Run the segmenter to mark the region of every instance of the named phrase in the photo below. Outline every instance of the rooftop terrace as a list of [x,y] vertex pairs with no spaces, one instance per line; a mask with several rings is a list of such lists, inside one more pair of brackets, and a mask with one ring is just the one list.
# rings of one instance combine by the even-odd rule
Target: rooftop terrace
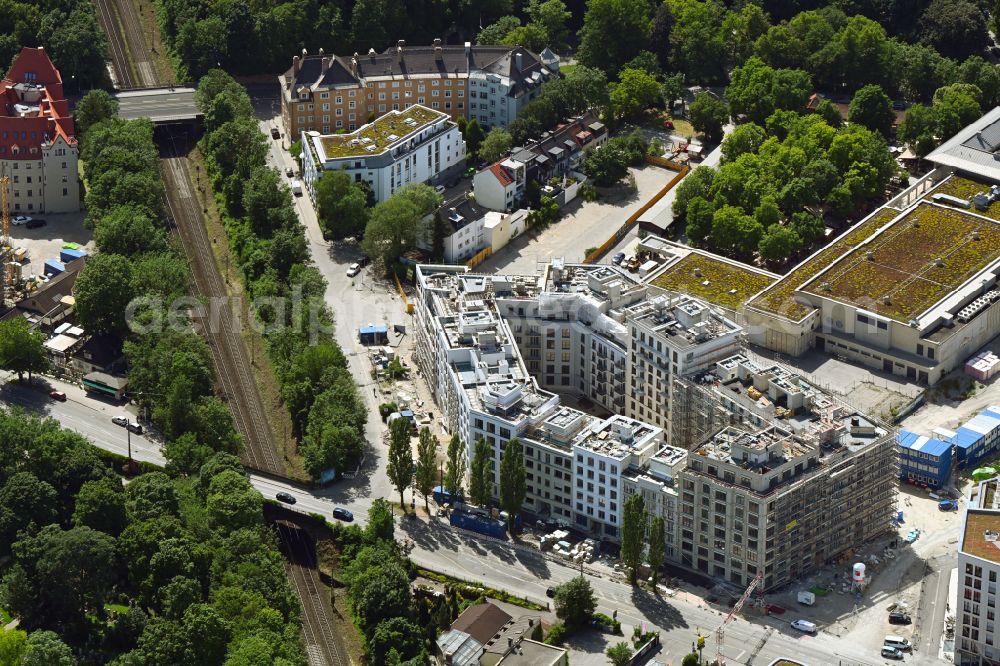
[[961,547],[961,551],[972,556],[994,562],[1000,563],[1000,512],[970,508],[967,513]]
[[735,310],[743,306],[751,297],[775,282],[774,278],[745,266],[697,252],[691,252],[670,266],[652,281],[653,285],[662,289],[690,294],[720,306]]
[[391,111],[350,133],[344,134],[324,135],[318,139],[327,158],[333,159],[349,157],[361,157],[380,153],[403,141],[413,134],[423,129],[432,123],[446,117],[446,114],[418,105],[414,105],[402,111]]
[[878,234],[859,244],[803,287],[803,291],[849,303],[863,309],[906,322],[926,311],[943,297],[952,292],[1000,255],[1000,225],[983,217],[953,208],[923,203],[897,219]]

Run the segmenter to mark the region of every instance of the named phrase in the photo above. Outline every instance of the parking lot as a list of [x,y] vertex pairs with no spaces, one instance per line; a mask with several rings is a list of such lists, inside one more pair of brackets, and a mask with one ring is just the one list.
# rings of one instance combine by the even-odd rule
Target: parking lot
[[504,271],[514,274],[526,274],[535,272],[538,263],[547,263],[554,257],[562,257],[568,262],[577,263],[582,261],[588,248],[599,246],[624,223],[627,218],[658,191],[674,175],[671,171],[651,166],[629,170],[635,177],[637,190],[623,199],[610,202],[602,200],[587,203],[579,197],[563,209],[563,216],[555,223],[537,233],[528,231],[481,264],[475,270],[489,273]]
[[31,275],[39,276],[43,274],[44,262],[50,259],[58,260],[60,250],[65,242],[75,242],[88,251],[94,250],[92,232],[84,227],[83,222],[85,213],[82,211],[77,213],[49,214],[31,216],[44,219],[47,223],[39,228],[30,229],[23,225],[11,225],[10,229],[13,247],[17,248],[22,247],[26,249],[27,257],[23,274],[26,279]]

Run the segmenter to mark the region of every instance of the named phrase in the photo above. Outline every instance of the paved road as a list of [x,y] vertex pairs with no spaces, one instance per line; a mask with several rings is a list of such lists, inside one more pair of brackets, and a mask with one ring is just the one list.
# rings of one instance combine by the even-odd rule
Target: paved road
[[191,88],[168,88],[129,91],[116,94],[115,98],[119,101],[119,117],[126,119],[132,119],[142,117],[150,118],[154,122],[162,122],[193,119],[201,114],[194,102],[195,89]]
[[[418,565],[520,594],[544,603],[546,587],[578,576],[578,569],[546,558],[536,551],[492,541],[451,528],[436,520],[400,520],[398,535],[413,540],[412,560]],[[618,618],[627,625],[660,629],[664,645],[660,657],[677,664],[698,632],[709,633],[720,623],[723,615],[682,590],[674,599],[637,591],[611,575],[591,578],[600,610],[609,614],[618,610]],[[728,663],[766,664],[779,656],[796,657],[813,666],[824,664],[877,664],[869,653],[821,632],[818,636],[806,636],[792,630],[787,623],[796,617],[790,612],[785,620],[774,618],[737,619],[726,632]],[[65,391],[70,399],[64,403],[50,401],[45,391],[7,383],[0,391],[0,400],[60,420],[64,426],[82,433],[103,449],[125,453],[125,430],[110,423],[110,417],[122,409],[85,396],[77,386],[44,379],[53,388]],[[362,525],[372,496],[355,488],[337,488],[311,493],[306,489],[252,474],[251,481],[267,498],[282,490],[297,498],[294,510],[327,515],[338,504],[349,507]],[[133,454],[137,459],[162,464],[163,458],[156,444],[145,437],[132,435]],[[912,662],[933,663],[921,655],[907,660]],[[714,643],[711,639],[705,654],[714,653]]]

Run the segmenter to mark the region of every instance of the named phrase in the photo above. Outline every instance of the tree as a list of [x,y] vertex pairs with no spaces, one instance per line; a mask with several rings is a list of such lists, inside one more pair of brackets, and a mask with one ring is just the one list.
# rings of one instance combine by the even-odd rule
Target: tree
[[567,25],[572,16],[565,3],[560,0],[530,0],[526,10],[533,24],[538,25],[544,32],[548,46],[557,51],[561,51],[566,48],[566,40],[569,31]]
[[511,134],[502,128],[497,127],[492,129],[483,141],[479,148],[479,157],[489,163],[494,163],[503,157],[512,148],[512,139]]
[[712,198],[711,191],[716,172],[713,168],[701,165],[696,167],[685,176],[677,187],[675,199],[672,208],[673,215],[681,218],[687,214],[689,204],[694,198],[699,197],[707,200]]
[[840,110],[830,99],[823,99],[816,107],[816,114],[823,118],[826,123],[832,127],[839,128],[843,120]]
[[222,533],[229,533],[242,528],[254,529],[259,523],[263,508],[263,498],[260,492],[251,486],[245,474],[227,470],[213,477],[210,483],[205,505],[209,525]]
[[140,476],[129,483],[125,490],[125,502],[126,512],[130,522],[137,522],[170,515],[179,515],[180,509],[180,499],[176,488],[170,478],[161,472],[151,472]]
[[93,125],[104,120],[115,117],[118,112],[118,102],[109,95],[105,90],[90,90],[77,104],[74,110],[74,117],[77,137],[83,138],[87,130]]
[[145,211],[132,206],[116,206],[108,211],[97,223],[94,234],[96,243],[102,252],[125,255],[129,257],[148,252],[164,252],[169,248],[164,231],[155,226],[151,218]]
[[749,256],[757,249],[764,230],[752,216],[744,213],[742,209],[731,205],[725,205],[716,210],[713,216],[712,230],[709,236],[710,243],[717,248],[745,256]]
[[983,52],[990,42],[986,23],[981,7],[969,0],[932,0],[920,18],[923,40],[935,48],[944,56],[962,60],[971,55]]
[[721,142],[722,162],[733,162],[741,155],[747,153],[756,153],[767,139],[767,132],[757,124],[750,122],[738,126]]
[[379,541],[392,542],[394,533],[394,522],[391,504],[385,498],[376,498],[369,509],[367,514],[368,522],[366,529],[366,534],[370,540],[377,542]]
[[31,472],[18,472],[11,475],[0,488],[0,553],[5,553],[16,538],[18,533],[32,523],[39,527],[47,525],[56,519],[57,494],[52,485],[39,479]]
[[433,491],[437,477],[436,448],[436,441],[429,428],[423,427],[419,434],[418,449],[415,473],[415,489],[423,495],[425,502],[425,510],[429,512],[428,497]]
[[415,244],[424,219],[428,215],[441,205],[442,197],[435,190],[424,184],[411,184],[402,188],[374,208],[366,227],[362,248],[368,256],[381,259],[387,269],[401,253]]
[[696,131],[703,133],[708,141],[717,141],[722,138],[723,126],[729,119],[729,110],[724,102],[705,92],[699,92],[689,107],[689,117]]
[[859,123],[875,131],[879,132],[885,137],[889,138],[895,118],[891,101],[879,85],[869,84],[857,91],[852,99],[849,109],[849,120],[853,123]]
[[416,656],[420,652],[423,641],[421,628],[405,617],[391,617],[380,622],[376,625],[369,641],[369,646],[373,664],[389,664],[386,657],[391,650],[395,649],[400,659],[405,659]]
[[935,134],[938,123],[938,116],[932,108],[921,104],[914,104],[907,111],[906,116],[899,126],[897,135],[900,140],[909,146],[918,157],[924,157],[936,147],[937,141]]
[[513,533],[516,517],[520,512],[526,496],[526,473],[522,446],[520,440],[516,437],[507,441],[501,456],[499,486],[500,506],[508,515],[508,530]]
[[403,491],[412,485],[415,468],[413,462],[410,435],[411,421],[405,417],[397,417],[390,425],[387,476],[399,492],[401,509],[405,514],[406,510],[404,500]]
[[609,141],[587,154],[584,160],[584,171],[592,180],[595,185],[602,187],[607,187],[617,184],[628,174],[628,157],[621,147]]
[[112,536],[117,536],[126,526],[126,518],[124,493],[120,483],[112,480],[85,481],[77,494],[72,519],[74,526],[84,526],[107,533]]
[[452,436],[449,443],[447,453],[447,460],[444,478],[444,488],[453,497],[461,497],[463,493],[463,485],[465,477],[467,464],[465,444],[461,440],[457,433]]
[[596,607],[596,600],[590,583],[582,574],[556,587],[554,599],[554,605],[556,616],[570,628],[574,629],[586,626],[590,621]]
[[699,655],[695,652],[691,652],[684,656],[681,663],[681,666],[699,666],[700,662]]
[[498,45],[503,43],[506,36],[511,32],[521,26],[521,21],[515,16],[508,15],[501,17],[496,21],[482,29],[478,34],[475,42],[480,45]]
[[801,248],[803,242],[794,229],[777,224],[771,224],[765,231],[759,242],[758,248],[761,256],[765,261],[772,263],[779,263],[785,261]]
[[479,437],[475,443],[474,452],[470,468],[470,484],[469,491],[470,499],[473,504],[489,508],[493,492],[492,450],[487,440],[483,437]]
[[17,373],[19,382],[23,381],[24,373],[28,374],[29,382],[33,373],[42,372],[48,367],[48,356],[44,347],[46,337],[41,331],[33,330],[27,320],[19,316],[8,320],[0,322],[0,368]]
[[324,171],[315,185],[315,195],[320,223],[327,238],[339,239],[351,236],[358,236],[364,231],[370,212],[367,206],[367,196],[360,186],[354,183],[349,175],[343,171]]
[[726,96],[734,116],[745,115],[754,122],[762,126],[775,110],[799,110],[805,107],[812,89],[812,83],[808,73],[798,69],[774,69],[758,57],[752,57],[741,66],[733,70],[731,81],[726,90]]
[[675,103],[678,100],[684,101],[684,79],[682,74],[677,73],[666,76],[661,88],[661,93],[668,113],[673,115]]
[[75,309],[79,321],[85,329],[92,332],[110,332],[119,333],[125,331],[127,326],[125,315],[128,305],[135,296],[132,281],[132,268],[127,258],[119,255],[100,253],[90,257],[78,277],[74,287]]
[[578,34],[580,42],[578,53],[578,60],[586,66],[599,69],[610,75],[616,74],[622,66],[646,47],[652,27],[651,4],[640,0],[588,0],[583,25]]
[[616,117],[627,119],[632,119],[661,99],[661,87],[654,75],[641,69],[626,68],[619,73],[619,83],[613,84],[610,95],[612,108]]
[[536,23],[529,23],[529,24],[515,28],[508,33],[504,38],[502,44],[510,46],[522,46],[530,50],[537,52],[545,48],[547,40],[547,36],[543,27]]
[[468,153],[473,155],[477,154],[481,143],[484,139],[484,133],[477,120],[473,119],[467,123],[464,137],[466,144],[466,148]]
[[203,603],[192,603],[183,613],[182,624],[190,639],[195,658],[194,664],[198,666],[209,666],[223,662],[227,646],[231,637],[230,627],[213,607]]
[[651,521],[647,555],[647,561],[652,572],[654,586],[658,582],[659,572],[665,560],[666,548],[666,543],[665,522],[662,516],[655,516]]
[[631,662],[633,651],[627,642],[620,642],[606,649],[606,654],[612,666],[628,666]]
[[714,210],[713,204],[702,197],[698,196],[689,201],[687,208],[685,231],[688,240],[697,244],[703,243],[711,232]]
[[20,666],[76,666],[77,661],[68,645],[62,642],[57,633],[53,631],[33,631],[28,637],[28,641]]
[[23,656],[27,646],[27,634],[23,630],[0,627],[0,664],[14,666],[22,663]]
[[625,502],[623,507],[621,537],[621,560],[629,569],[629,575],[631,584],[635,585],[637,581],[638,569],[642,561],[647,516],[642,495],[637,493],[629,497]]

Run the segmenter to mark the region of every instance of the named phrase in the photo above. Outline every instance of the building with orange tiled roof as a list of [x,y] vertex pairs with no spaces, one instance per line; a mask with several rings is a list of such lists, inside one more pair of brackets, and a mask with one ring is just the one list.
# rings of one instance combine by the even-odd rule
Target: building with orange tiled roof
[[78,145],[68,103],[64,96],[61,76],[42,47],[24,47],[0,83],[0,175],[10,176],[11,214],[56,213],[78,211],[80,207],[79,177],[77,173]]

